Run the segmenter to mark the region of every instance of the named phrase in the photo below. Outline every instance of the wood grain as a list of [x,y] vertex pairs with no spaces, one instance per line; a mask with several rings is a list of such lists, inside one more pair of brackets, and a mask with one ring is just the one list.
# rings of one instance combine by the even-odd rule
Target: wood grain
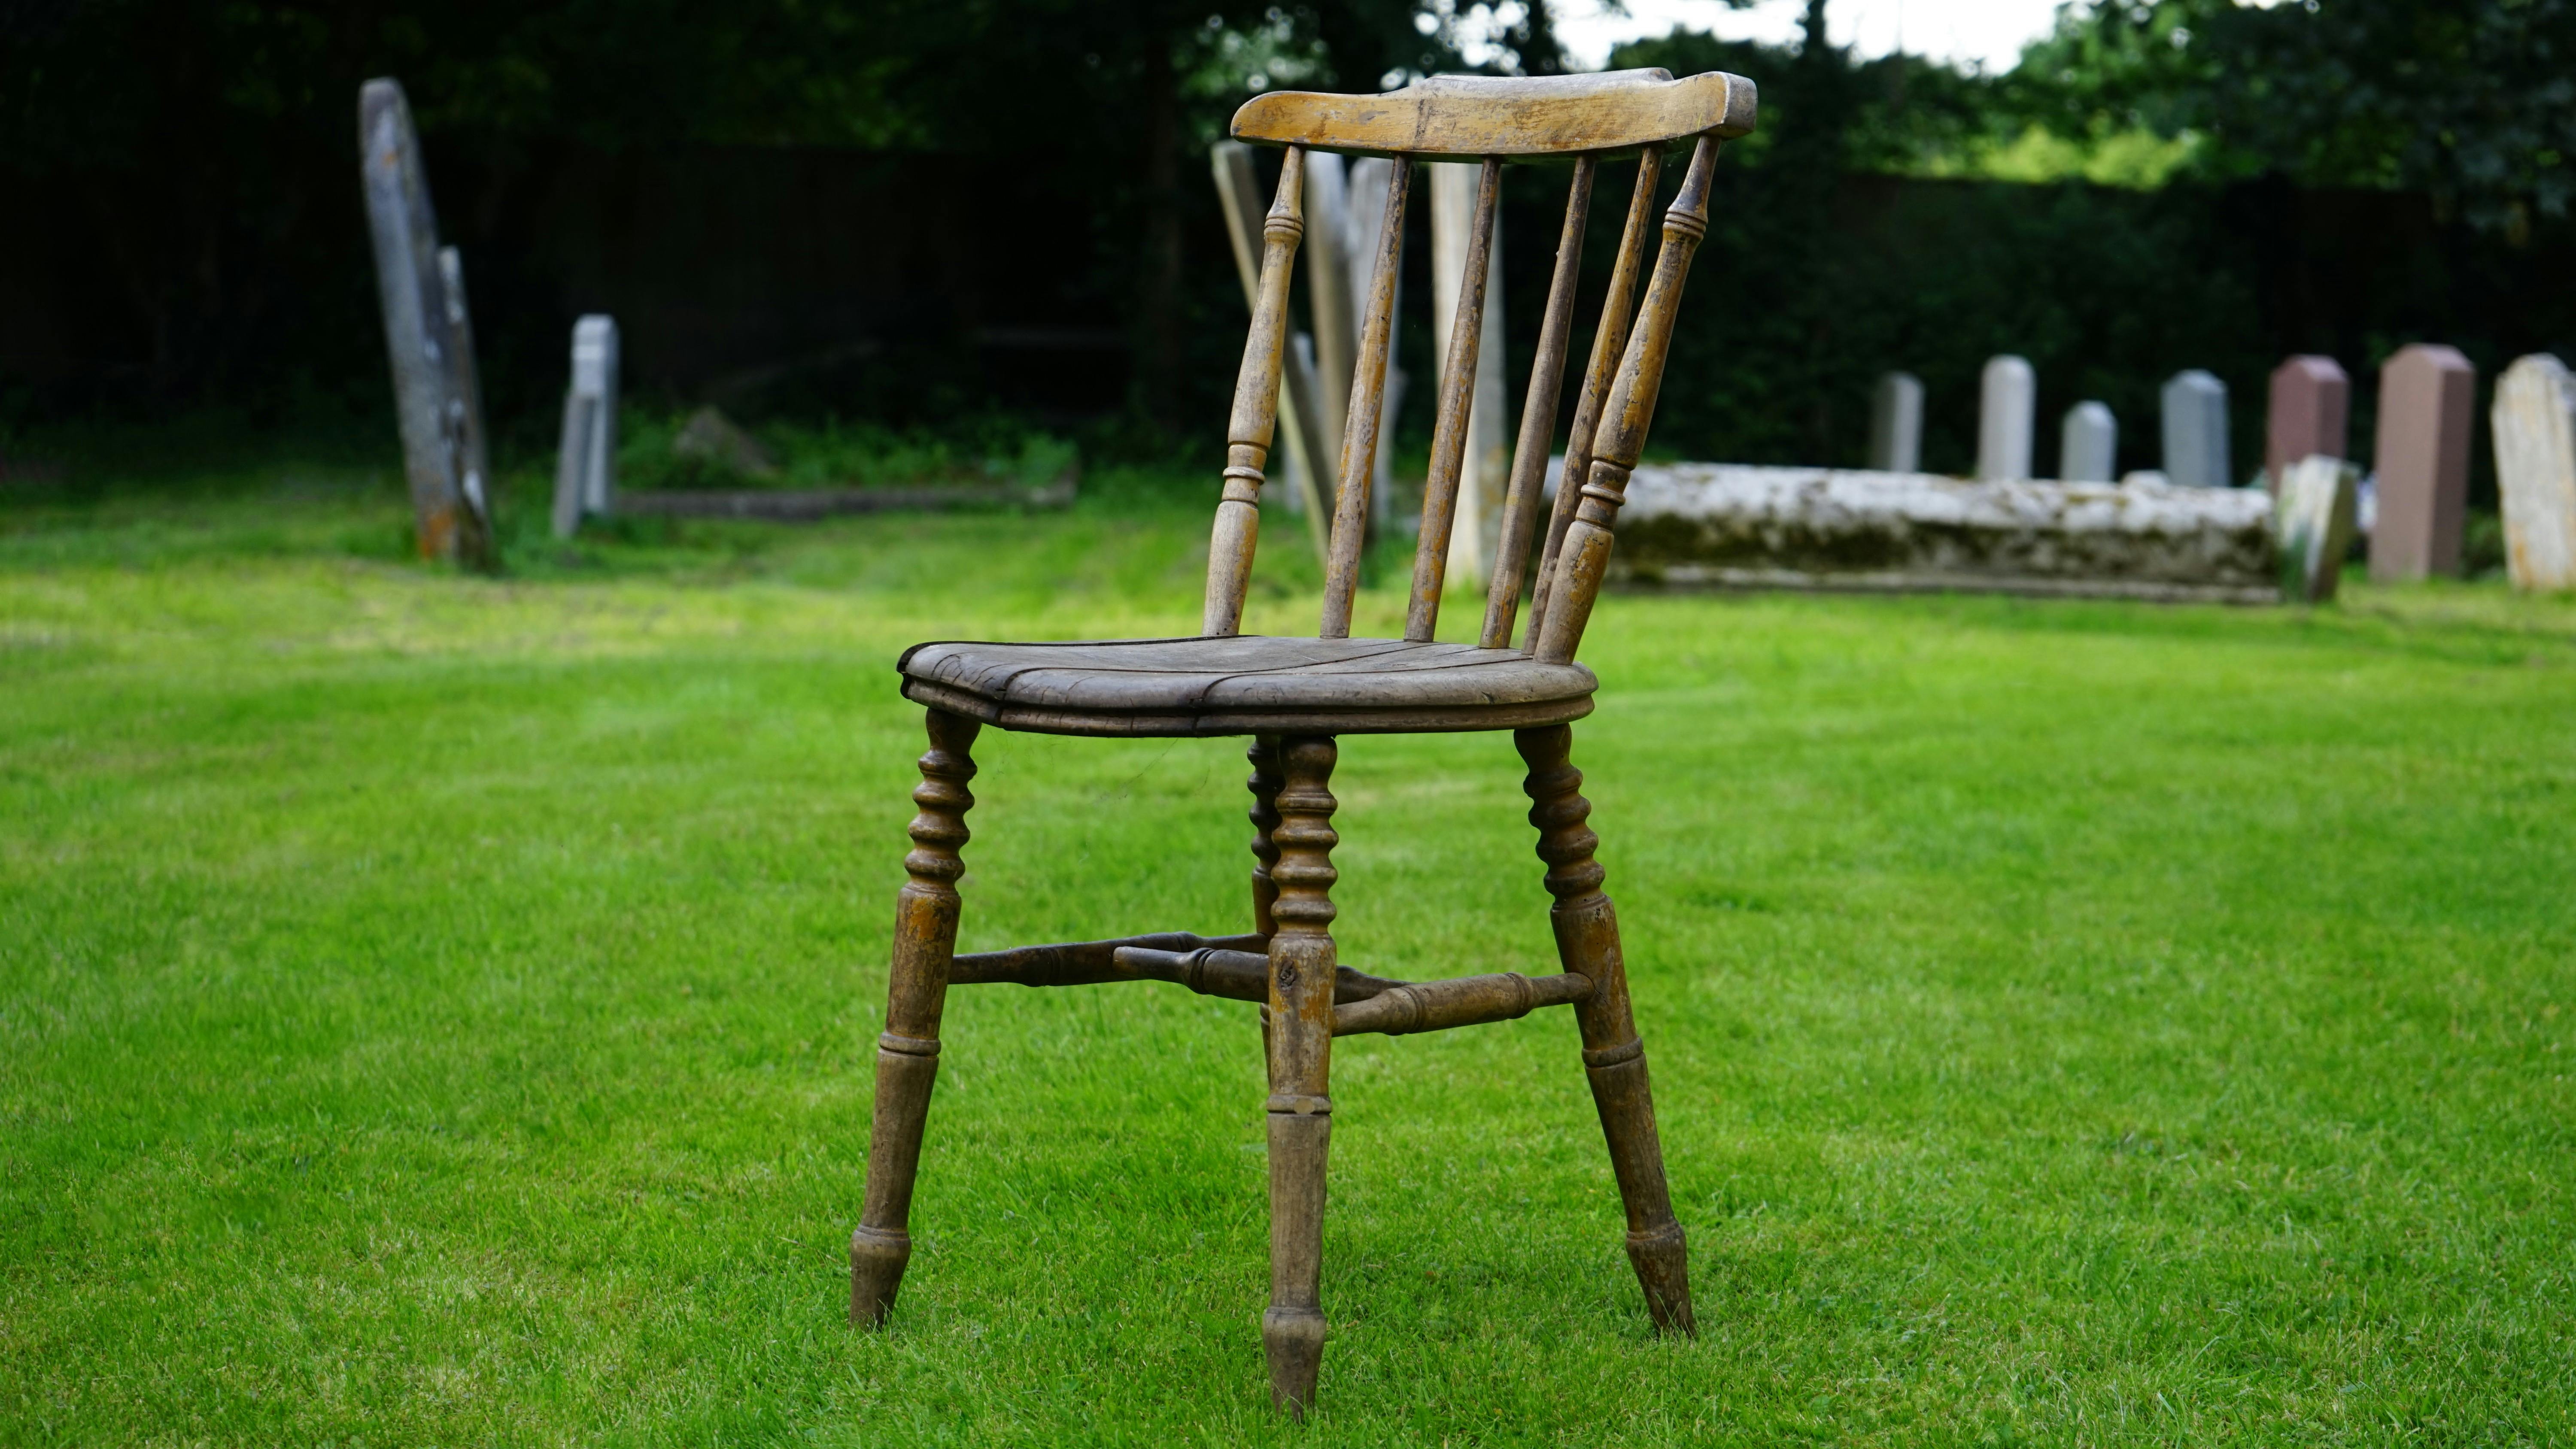
[[1331,1119],[1329,1076],[1336,966],[1330,891],[1338,876],[1329,859],[1338,838],[1329,822],[1337,805],[1328,788],[1338,749],[1330,736],[1294,736],[1282,739],[1283,785],[1276,802],[1283,821],[1274,833],[1282,857],[1272,873],[1280,892],[1273,909],[1279,929],[1270,942],[1267,1129],[1270,1172],[1272,1291],[1261,1325],[1275,1405],[1301,1418],[1314,1399],[1327,1326],[1320,1304],[1322,1230]]
[[1515,733],[1515,745],[1530,769],[1523,785],[1533,805],[1528,817],[1539,832],[1537,853],[1548,868],[1544,883],[1556,901],[1549,914],[1563,969],[1588,979],[1593,988],[1575,1004],[1586,1068],[1627,1217],[1626,1247],[1657,1328],[1687,1335],[1696,1333],[1688,1287],[1686,1239],[1671,1207],[1641,1038],[1634,1025],[1615,910],[1601,887],[1606,875],[1595,859],[1597,836],[1587,825],[1591,807],[1580,793],[1582,775],[1570,762],[1571,730],[1561,726]]
[[1662,165],[1661,152],[1650,150],[1642,152],[1608,292],[1596,327],[1583,389],[1569,430],[1562,473],[1535,581],[1525,652],[1534,652],[1552,602],[1555,563],[1579,501],[1579,482],[1588,472],[1598,423],[1625,346],[1636,280],[1640,271]]
[[[1683,182],[1664,219],[1663,240],[1634,333],[1629,339],[1604,412],[1604,428],[1555,566],[1556,582],[1533,656],[1544,662],[1570,662],[1595,603],[1608,562],[1615,519],[1627,480],[1645,445],[1691,260],[1706,231],[1710,180],[1720,142],[1714,135],[1700,138]],[[1575,486],[1570,474],[1559,488]]]
[[1577,159],[1569,192],[1548,301],[1528,387],[1499,529],[1495,566],[1479,640],[1481,648],[1510,648],[1514,617],[1526,571],[1532,527],[1556,417],[1570,337],[1584,231],[1598,159],[1587,154]]
[[918,811],[907,830],[915,846],[905,857],[906,884],[899,890],[885,1029],[879,1040],[873,1127],[863,1210],[852,1240],[850,1318],[855,1324],[880,1325],[890,1312],[911,1252],[908,1215],[939,1053],[938,1032],[961,909],[955,885],[964,869],[960,852],[970,836],[963,818],[974,802],[968,786],[976,770],[969,751],[981,725],[934,709],[925,715],[930,748],[918,761],[922,781],[912,794]]
[[1708,133],[1732,137],[1751,131],[1758,110],[1755,86],[1743,77],[1714,72],[1677,80],[1661,69],[1553,77],[1507,78],[1439,75],[1382,95],[1353,95],[1281,91],[1255,97],[1236,111],[1229,132],[1237,140],[1310,146],[1318,149],[1441,158],[1554,156],[1661,145]]
[[1437,393],[1435,427],[1424,493],[1416,562],[1408,604],[1406,639],[1419,642],[1434,638],[1468,437],[1470,411],[1474,397],[1501,164],[1497,156],[1483,159],[1454,319]]
[[1343,449],[1319,631],[1323,638],[1348,638],[1367,536],[1371,490],[1383,416],[1386,375],[1395,326],[1394,309],[1401,272],[1405,214],[1414,167],[1408,157],[1396,156],[1389,168],[1388,186],[1345,421]]
[[1294,256],[1302,233],[1303,149],[1291,146],[1285,153],[1278,190],[1264,227],[1265,248],[1259,296],[1241,362],[1228,429],[1228,462],[1212,536],[1201,632],[1219,637],[1237,633],[1258,537],[1258,499],[1275,427]]

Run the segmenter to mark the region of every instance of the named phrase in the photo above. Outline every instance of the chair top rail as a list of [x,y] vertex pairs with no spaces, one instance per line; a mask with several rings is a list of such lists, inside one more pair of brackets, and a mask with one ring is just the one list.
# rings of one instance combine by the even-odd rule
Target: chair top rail
[[1715,71],[1677,80],[1660,68],[1541,78],[1438,76],[1383,94],[1276,92],[1256,97],[1237,110],[1229,132],[1237,140],[1339,151],[1435,158],[1541,157],[1672,144],[1710,132],[1729,139],[1752,130],[1757,108],[1756,87],[1746,78]]

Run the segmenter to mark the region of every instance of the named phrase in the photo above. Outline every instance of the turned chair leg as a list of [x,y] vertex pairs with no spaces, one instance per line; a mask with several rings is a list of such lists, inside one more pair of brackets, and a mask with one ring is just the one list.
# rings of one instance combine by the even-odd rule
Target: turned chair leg
[[914,847],[904,860],[909,879],[899,892],[885,1031],[879,1041],[873,1128],[863,1211],[851,1243],[851,1322],[864,1327],[882,1323],[892,1308],[911,1250],[908,1215],[937,1064],[939,1025],[960,916],[956,882],[965,870],[959,852],[970,836],[963,818],[974,802],[967,785],[976,771],[969,750],[981,727],[978,722],[933,708],[926,713],[930,749],[918,760],[922,781],[912,794],[919,811],[908,828]]
[[1314,1400],[1327,1325],[1320,1304],[1321,1249],[1331,1105],[1328,1093],[1337,948],[1328,928],[1336,912],[1328,896],[1337,875],[1328,858],[1338,838],[1328,823],[1337,805],[1328,787],[1337,752],[1331,737],[1291,737],[1278,746],[1282,782],[1274,798],[1280,822],[1270,832],[1279,856],[1268,872],[1277,889],[1272,911],[1278,927],[1270,943],[1267,1130],[1270,1179],[1272,1295],[1261,1326],[1275,1404],[1300,1418]]
[[1546,886],[1556,898],[1550,918],[1564,971],[1582,973],[1595,983],[1590,995],[1576,1005],[1586,1069],[1627,1216],[1626,1247],[1657,1329],[1694,1335],[1684,1231],[1672,1211],[1641,1038],[1634,1025],[1614,907],[1601,888],[1605,873],[1594,857],[1599,838],[1585,823],[1592,807],[1579,793],[1582,775],[1570,762],[1571,728],[1559,725],[1515,731],[1515,744],[1529,768],[1524,788],[1534,803],[1528,818],[1541,834],[1536,852],[1548,867]]

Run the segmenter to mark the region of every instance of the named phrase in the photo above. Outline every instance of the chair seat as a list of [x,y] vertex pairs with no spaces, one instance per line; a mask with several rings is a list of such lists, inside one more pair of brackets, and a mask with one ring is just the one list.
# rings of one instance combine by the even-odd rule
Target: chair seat
[[1278,733],[1334,734],[1502,730],[1566,723],[1589,714],[1597,679],[1581,664],[1543,664],[1512,650],[1433,642],[1242,636],[1043,643],[934,642],[915,645],[898,662],[907,699],[1011,730],[1094,736],[1212,736]]

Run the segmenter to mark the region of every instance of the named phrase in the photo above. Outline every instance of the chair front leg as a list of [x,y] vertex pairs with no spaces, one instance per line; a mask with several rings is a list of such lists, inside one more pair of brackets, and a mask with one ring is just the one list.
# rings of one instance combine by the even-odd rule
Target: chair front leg
[[911,1250],[908,1216],[939,1052],[938,1030],[960,916],[960,898],[954,884],[965,871],[959,851],[970,836],[963,818],[974,802],[967,785],[976,771],[969,750],[980,729],[979,722],[933,708],[926,713],[930,749],[918,760],[922,781],[912,794],[919,811],[908,827],[914,847],[904,859],[908,880],[899,893],[885,1029],[879,1041],[873,1126],[864,1209],[851,1243],[851,1322],[864,1326],[880,1325],[891,1311]]
[[1278,891],[1273,909],[1277,928],[1270,945],[1267,1130],[1270,1180],[1272,1295],[1261,1326],[1275,1404],[1298,1418],[1313,1404],[1327,1326],[1320,1304],[1321,1247],[1330,1126],[1329,1067],[1337,960],[1329,925],[1336,912],[1328,896],[1336,877],[1329,855],[1338,838],[1328,822],[1337,805],[1328,787],[1337,752],[1331,737],[1287,737],[1278,747],[1283,780],[1275,799],[1281,823],[1272,832],[1280,857],[1270,872]]
[[1582,775],[1570,762],[1571,728],[1562,725],[1515,731],[1515,744],[1529,768],[1524,787],[1534,804],[1528,818],[1541,834],[1536,852],[1547,865],[1546,886],[1556,898],[1550,921],[1564,971],[1584,974],[1595,983],[1589,996],[1575,1005],[1586,1069],[1627,1216],[1626,1248],[1658,1330],[1696,1334],[1688,1283],[1686,1238],[1671,1206],[1642,1042],[1634,1024],[1614,906],[1601,888],[1605,873],[1594,857],[1599,838],[1586,824],[1591,807],[1579,792]]

